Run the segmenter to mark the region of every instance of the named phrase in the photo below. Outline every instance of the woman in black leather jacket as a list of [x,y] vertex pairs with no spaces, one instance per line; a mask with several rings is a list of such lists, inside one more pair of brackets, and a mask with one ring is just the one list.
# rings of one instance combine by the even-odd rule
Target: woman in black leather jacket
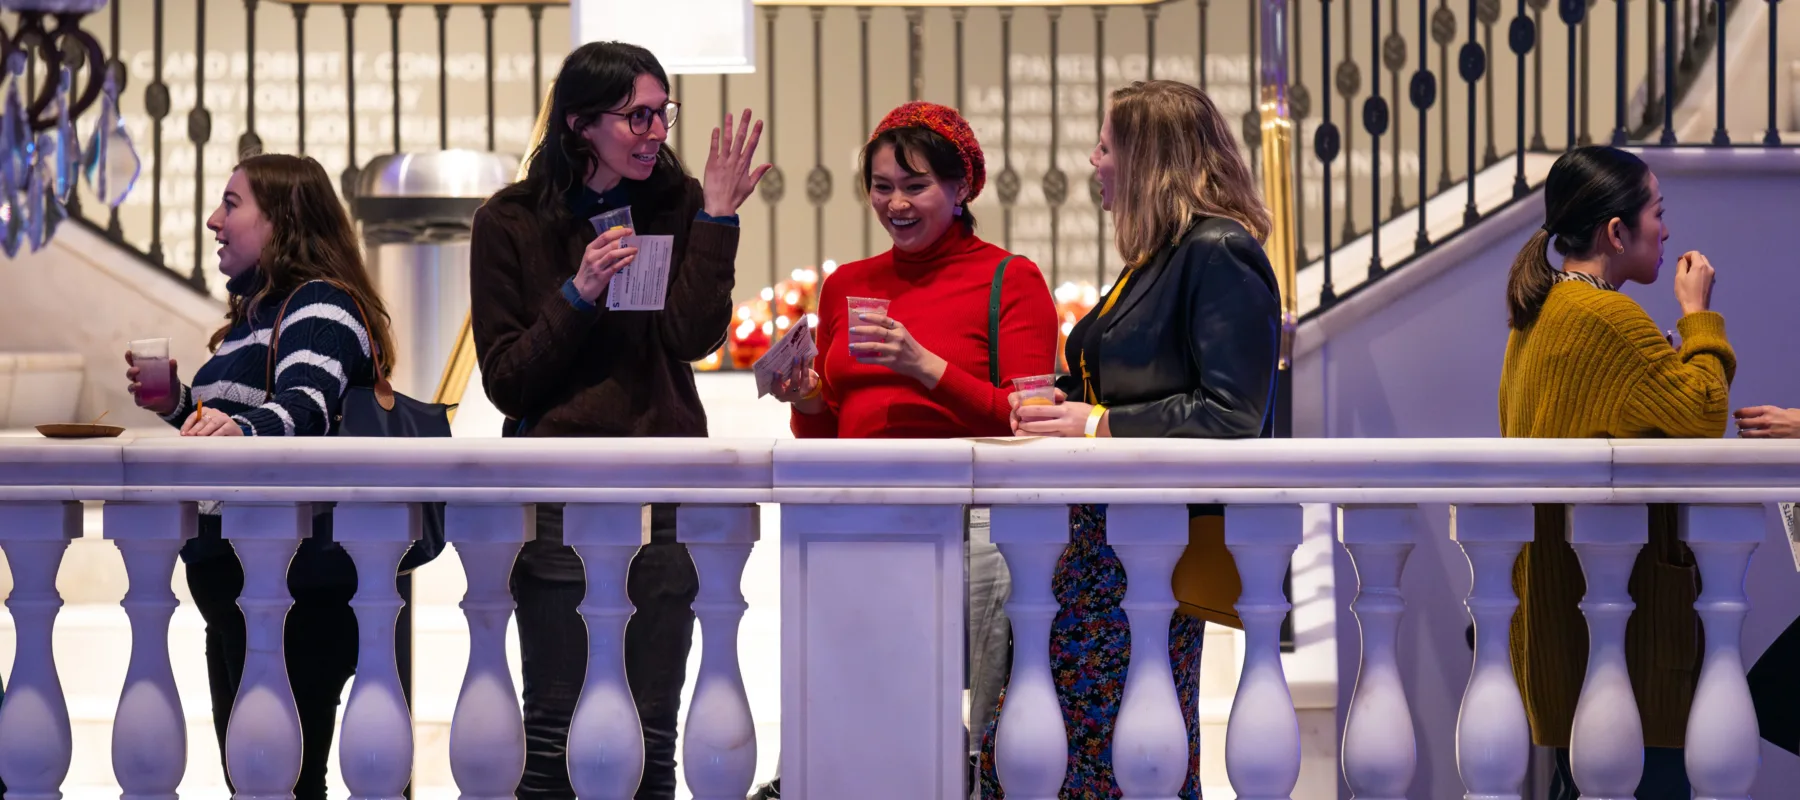
[[[1058,405],[1020,407],[1013,396],[1014,429],[1020,436],[1250,438],[1269,435],[1269,412],[1278,355],[1280,305],[1276,280],[1261,245],[1271,226],[1226,120],[1202,91],[1174,81],[1136,82],[1115,92],[1093,158],[1104,207],[1113,213],[1117,246],[1127,268],[1101,303],[1068,336],[1066,355],[1072,374],[1060,379]],[[1051,659],[1071,749],[1062,797],[1118,797],[1111,762],[1112,738],[1128,664],[1129,624],[1121,607],[1127,576],[1105,539],[1105,506],[1073,506],[1071,512],[1072,535],[1053,582],[1060,610],[1052,627]],[[1177,566],[1174,583],[1181,610],[1171,618],[1168,648],[1189,736],[1188,774],[1179,794],[1185,800],[1199,798],[1198,672],[1205,621],[1240,627],[1233,607],[1238,593],[1237,570],[1223,544],[1222,508],[1194,506],[1188,549]],[[1002,797],[993,770],[993,727],[983,740],[983,798]]]

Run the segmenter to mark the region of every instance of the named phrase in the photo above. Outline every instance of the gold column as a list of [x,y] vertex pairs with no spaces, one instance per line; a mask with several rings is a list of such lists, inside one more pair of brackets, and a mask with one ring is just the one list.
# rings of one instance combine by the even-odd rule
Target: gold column
[[1297,323],[1296,271],[1298,267],[1295,234],[1294,166],[1292,158],[1295,130],[1288,106],[1288,0],[1256,0],[1259,14],[1260,68],[1261,170],[1265,202],[1272,219],[1272,228],[1264,247],[1277,277],[1283,311],[1280,357],[1280,369],[1290,369],[1294,330]]
[[449,418],[454,421],[457,406],[461,403],[476,365],[476,354],[472,334],[470,317],[466,314],[456,341],[448,357],[438,385],[433,395],[432,402],[450,405]]

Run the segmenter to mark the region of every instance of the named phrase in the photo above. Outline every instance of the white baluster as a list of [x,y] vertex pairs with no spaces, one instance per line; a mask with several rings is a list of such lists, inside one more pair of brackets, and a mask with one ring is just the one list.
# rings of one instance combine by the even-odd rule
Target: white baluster
[[1588,622],[1589,653],[1586,672],[1573,723],[1571,738],[1571,770],[1585,800],[1632,800],[1642,776],[1644,743],[1640,717],[1628,673],[1625,651],[1625,627],[1635,606],[1628,592],[1628,582],[1639,551],[1648,538],[1648,513],[1646,505],[1578,505],[1570,507],[1570,540],[1580,560],[1586,583],[1586,593],[1579,606]]
[[1226,510],[1226,542],[1236,562],[1243,590],[1236,608],[1244,625],[1244,663],[1228,724],[1226,746],[1227,774],[1239,800],[1288,800],[1299,778],[1301,759],[1298,718],[1281,663],[1280,626],[1291,606],[1283,591],[1284,577],[1304,533],[1302,509],[1299,505],[1229,505]]
[[0,545],[10,565],[14,588],[5,603],[12,615],[16,638],[14,666],[0,703],[0,780],[4,780],[8,800],[57,800],[72,760],[72,733],[68,711],[53,655],[52,644],[54,620],[62,604],[55,581],[67,544],[82,534],[82,507],[78,502],[0,502]]
[[195,535],[197,521],[196,504],[189,502],[107,502],[104,506],[104,535],[121,550],[130,586],[121,604],[130,620],[132,648],[126,678],[113,725],[112,764],[124,800],[174,800],[187,763],[186,724],[172,670],[168,644],[170,620],[179,603],[172,589],[172,574],[182,543]]
[[1069,541],[1070,509],[1064,505],[1028,506],[993,506],[989,536],[1002,554],[1012,579],[1012,591],[1005,608],[1012,625],[1014,646],[1011,674],[996,734],[995,753],[997,778],[1011,800],[1056,800],[1066,778],[1068,751],[1067,732],[1056,693],[1049,661],[1050,630],[1058,608],[1051,584],[1056,566]]
[[1460,708],[1457,732],[1458,769],[1465,787],[1465,800],[1520,800],[1529,760],[1530,732],[1508,647],[1512,618],[1519,603],[1512,586],[1512,569],[1522,546],[1534,537],[1534,511],[1530,505],[1465,505],[1452,507],[1452,537],[1461,544],[1472,571],[1472,586],[1466,603],[1476,628],[1474,663]]
[[1342,769],[1353,797],[1363,800],[1404,800],[1413,781],[1417,760],[1415,735],[1404,683],[1397,660],[1396,639],[1405,604],[1401,588],[1401,575],[1420,526],[1417,506],[1348,505],[1341,509],[1340,539],[1352,559],[1359,585],[1351,607],[1361,631],[1361,664],[1347,715],[1342,741]]
[[450,738],[451,770],[463,800],[511,800],[515,795],[525,764],[525,737],[520,701],[514,687],[506,655],[506,633],[515,606],[510,589],[510,577],[522,543],[535,539],[536,507],[530,504],[451,504],[446,505],[446,539],[453,544],[466,577],[467,590],[461,603],[470,631],[469,660],[453,716]]
[[781,508],[782,592],[782,794],[822,800],[909,800],[966,796],[966,745],[962,715],[966,590],[964,566],[965,511],[962,505],[867,505],[830,503],[784,503]]
[[570,504],[565,507],[564,542],[575,549],[584,563],[587,593],[579,607],[588,631],[588,658],[583,687],[571,722],[567,753],[572,786],[580,800],[626,800],[635,794],[643,773],[644,745],[640,719],[626,680],[623,647],[625,627],[634,610],[626,592],[628,567],[644,536],[641,504]]
[[238,800],[291,800],[301,767],[302,745],[300,722],[285,663],[284,635],[285,618],[293,603],[287,585],[287,571],[301,539],[311,534],[312,514],[310,503],[275,503],[267,504],[228,502],[223,505],[223,533],[232,544],[243,567],[244,587],[238,602],[245,619],[246,657],[228,728],[225,751],[228,774],[235,787]]
[[754,778],[757,754],[754,724],[738,658],[739,626],[748,607],[741,590],[744,569],[754,544],[760,539],[760,509],[753,505],[683,505],[678,508],[677,539],[687,544],[700,582],[693,608],[702,628],[702,660],[695,683],[682,744],[686,784],[696,800],[741,800],[749,794]]
[[1188,541],[1189,517],[1187,506],[1114,504],[1106,508],[1107,539],[1125,568],[1128,588],[1122,605],[1130,622],[1130,659],[1112,746],[1112,758],[1116,779],[1126,800],[1176,798],[1185,780],[1189,761],[1188,737],[1169,659],[1169,625],[1177,606],[1171,587],[1172,572]]
[[358,577],[358,589],[350,604],[356,616],[359,637],[356,673],[341,722],[340,771],[353,800],[400,800],[411,778],[414,748],[412,719],[401,684],[396,657],[396,621],[403,604],[394,579],[402,556],[421,533],[420,507],[409,503],[341,503],[334,512],[333,537],[352,557]]
[[1694,551],[1701,576],[1702,593],[1696,605],[1705,631],[1705,655],[1687,726],[1685,761],[1696,800],[1748,800],[1760,766],[1759,728],[1742,661],[1741,633],[1749,607],[1745,584],[1749,560],[1764,534],[1765,514],[1762,505],[1696,505],[1681,508],[1682,537]]

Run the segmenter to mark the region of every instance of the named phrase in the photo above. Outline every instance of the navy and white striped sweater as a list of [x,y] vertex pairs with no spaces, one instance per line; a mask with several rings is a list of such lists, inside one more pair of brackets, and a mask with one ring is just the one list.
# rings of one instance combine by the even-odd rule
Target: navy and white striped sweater
[[272,397],[267,388],[268,347],[275,319],[284,297],[270,297],[231,328],[215,353],[195,374],[192,385],[182,385],[178,407],[163,419],[178,428],[193,414],[196,398],[233,418],[248,436],[324,436],[333,433],[333,423],[340,416],[343,397],[350,385],[372,385],[374,370],[369,337],[351,295],[330,284],[315,280],[294,291],[282,323]]

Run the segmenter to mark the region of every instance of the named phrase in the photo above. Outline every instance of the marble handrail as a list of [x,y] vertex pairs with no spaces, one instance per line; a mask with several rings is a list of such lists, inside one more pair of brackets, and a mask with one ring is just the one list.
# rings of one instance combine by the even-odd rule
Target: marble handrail
[[[999,774],[1025,797],[1052,796],[1060,768],[1056,701],[1047,684],[1049,580],[1067,538],[1068,504],[1108,503],[1115,546],[1131,573],[1156,578],[1132,584],[1125,603],[1133,631],[1152,641],[1176,606],[1163,574],[1186,540],[1186,504],[1226,504],[1226,539],[1243,577],[1244,661],[1226,739],[1226,773],[1242,798],[1292,797],[1301,764],[1296,712],[1275,633],[1289,608],[1280,580],[1302,539],[1303,503],[1342,509],[1341,537],[1362,582],[1353,608],[1366,632],[1357,689],[1344,726],[1343,772],[1359,796],[1404,797],[1418,765],[1405,681],[1399,678],[1392,638],[1406,611],[1400,576],[1423,527],[1420,504],[1451,504],[1451,529],[1476,578],[1468,603],[1479,641],[1458,731],[1457,765],[1472,798],[1520,797],[1529,742],[1505,649],[1514,597],[1506,580],[1538,503],[1574,504],[1570,537],[1589,577],[1590,660],[1574,732],[1576,780],[1605,793],[1635,786],[1641,740],[1622,656],[1624,620],[1633,610],[1623,580],[1644,540],[1644,504],[1685,503],[1681,530],[1707,580],[1698,606],[1708,634],[1693,726],[1706,743],[1687,752],[1696,790],[1710,797],[1744,797],[1755,773],[1757,744],[1739,647],[1749,555],[1762,538],[1760,503],[1793,499],[1800,482],[1800,446],[1780,442],[1443,439],[1224,441],[1130,440],[801,441],[764,439],[503,440],[261,439],[126,438],[105,440],[0,439],[0,540],[16,577],[12,605],[22,647],[0,709],[0,779],[22,797],[54,797],[70,763],[69,715],[47,643],[61,599],[52,582],[82,501],[107,501],[106,533],[126,554],[133,587],[125,602],[136,643],[115,737],[115,767],[127,797],[167,796],[181,775],[144,763],[181,764],[180,706],[166,662],[171,552],[194,533],[194,503],[225,501],[225,537],[239,541],[248,581],[243,602],[253,644],[239,708],[226,753],[242,791],[277,798],[298,764],[299,742],[278,643],[289,599],[281,576],[312,502],[340,503],[339,524],[359,527],[344,540],[358,564],[385,572],[416,533],[416,502],[448,502],[446,529],[469,578],[470,661],[452,730],[452,769],[466,797],[504,797],[522,765],[518,710],[501,648],[511,606],[504,575],[519,547],[534,535],[532,503],[568,503],[570,541],[587,560],[591,664],[571,741],[571,763],[582,798],[612,796],[636,785],[635,719],[625,698],[617,635],[632,608],[619,587],[648,503],[681,503],[677,537],[695,546],[706,632],[735,637],[744,560],[759,538],[754,504],[781,503],[783,786],[794,796],[924,797],[964,792],[961,693],[965,508],[994,506],[993,539],[1014,563],[1019,685],[1001,721]],[[686,744],[688,784],[708,797],[742,796],[757,757],[735,650],[708,640]],[[344,718],[345,777],[359,797],[393,797],[411,746],[404,705],[397,704],[391,654],[365,657]],[[1168,669],[1145,663],[1129,670],[1119,732],[1120,780],[1129,797],[1166,795],[1184,760]],[[396,602],[386,581],[364,582],[355,604],[366,642],[388,635]]]
[[1319,439],[1227,441],[1159,440],[872,440],[844,441],[749,439],[418,439],[402,442],[351,438],[209,440],[128,436],[117,439],[65,441],[0,437],[0,500],[256,500],[260,502],[456,501],[461,502],[812,502],[842,498],[857,502],[1019,504],[1062,502],[1306,503],[1561,502],[1573,503],[1756,502],[1789,501],[1800,480],[1800,446],[1776,441],[1662,440]]

